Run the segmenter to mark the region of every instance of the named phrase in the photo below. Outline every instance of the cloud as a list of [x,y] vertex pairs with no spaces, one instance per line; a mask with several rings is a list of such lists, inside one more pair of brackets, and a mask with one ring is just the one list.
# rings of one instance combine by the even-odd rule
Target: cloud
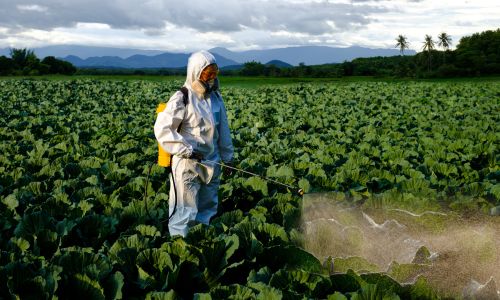
[[461,26],[466,27],[473,26],[474,24],[473,22],[469,21],[456,21],[454,24],[457,26]]
[[34,4],[32,5],[17,5],[16,8],[20,11],[29,11],[42,12],[46,12],[48,8],[47,7]]
[[347,46],[355,45],[377,48],[393,48],[398,34],[407,35],[412,49],[419,50],[425,33],[436,37],[442,30],[451,35],[456,44],[465,35],[490,29],[496,29],[500,23],[500,5],[487,0],[464,1],[448,0],[330,0],[257,0],[250,1],[236,0],[191,0],[187,1],[167,0],[144,0],[139,3],[131,0],[0,0],[0,47],[35,47],[56,44],[72,44],[166,50],[171,51],[192,51],[220,46],[236,50],[243,50],[306,45]]
[[370,14],[384,12],[384,8],[369,4],[336,3],[327,1],[313,2],[266,1],[262,0],[246,1],[214,0],[209,1],[195,0],[181,2],[172,0],[147,0],[140,4],[131,0],[111,0],[107,1],[97,0],[46,0],[43,5],[33,4],[34,0],[29,1],[23,0],[11,1],[1,0],[4,9],[0,9],[0,25],[12,28],[26,28],[48,30],[59,27],[73,27],[78,23],[96,23],[107,24],[113,28],[126,29],[143,29],[154,35],[158,34],[165,26],[166,22],[182,28],[189,28],[201,32],[236,32],[246,28],[274,31],[284,30],[315,35],[322,34],[336,30],[354,30],[370,23]]

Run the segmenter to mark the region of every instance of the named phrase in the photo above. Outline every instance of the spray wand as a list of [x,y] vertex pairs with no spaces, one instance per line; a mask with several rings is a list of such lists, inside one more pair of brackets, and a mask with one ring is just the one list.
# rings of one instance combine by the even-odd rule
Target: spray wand
[[[268,178],[258,174],[241,169],[222,163],[215,161],[207,160],[203,160],[207,162],[216,164],[221,166],[227,168],[240,172],[250,175],[258,177],[266,181],[274,183],[291,189],[296,191],[296,192],[299,196],[303,196],[304,194],[304,190],[299,188]],[[201,163],[202,162],[197,161],[197,163],[201,165],[206,167],[207,166]]]

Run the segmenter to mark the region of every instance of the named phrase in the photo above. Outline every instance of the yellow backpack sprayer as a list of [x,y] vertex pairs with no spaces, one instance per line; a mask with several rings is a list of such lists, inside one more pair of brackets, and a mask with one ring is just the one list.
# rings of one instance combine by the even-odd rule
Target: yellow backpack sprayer
[[[171,154],[167,152],[161,147],[160,143],[158,143],[158,165],[162,167],[171,167]],[[166,107],[166,103],[160,103],[157,108],[156,112],[156,116],[159,113],[164,111]]]
[[[159,143],[158,144],[158,165],[162,167],[172,168],[171,167],[171,154],[167,152],[163,149]],[[186,106],[188,102],[188,91],[186,87],[183,87],[179,90],[182,92],[184,105]],[[166,103],[160,103],[157,108],[156,111],[156,115],[157,115],[165,110],[167,105]],[[182,124],[177,128],[177,132],[180,132]]]

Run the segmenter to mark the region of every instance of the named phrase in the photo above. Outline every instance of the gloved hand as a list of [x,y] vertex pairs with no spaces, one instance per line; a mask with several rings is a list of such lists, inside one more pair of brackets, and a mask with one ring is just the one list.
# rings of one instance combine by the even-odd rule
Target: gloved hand
[[201,152],[193,151],[189,157],[187,158],[192,159],[194,159],[200,161],[204,159],[203,154],[199,153]]
[[[233,175],[234,171],[234,169],[230,168],[228,168],[233,166],[232,165],[230,162],[225,162],[223,167],[222,168],[224,169],[222,169],[224,177],[228,177]],[[225,166],[229,166],[230,167],[227,167]]]

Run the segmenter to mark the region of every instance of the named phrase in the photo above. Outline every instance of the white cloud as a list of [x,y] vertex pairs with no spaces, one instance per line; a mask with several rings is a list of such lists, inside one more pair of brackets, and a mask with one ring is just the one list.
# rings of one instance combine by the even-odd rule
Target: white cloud
[[34,4],[30,4],[32,5],[18,5],[16,6],[19,11],[28,11],[41,12],[45,12],[49,9],[46,7]]
[[305,38],[309,36],[309,35],[303,33],[297,32],[293,32],[282,30],[279,31],[271,32],[270,35],[275,37],[279,37],[298,38]]
[[196,33],[196,37],[201,41],[205,43],[216,44],[226,44],[226,45],[230,44],[234,44],[235,42],[231,37],[230,35],[221,33],[213,32],[205,32],[203,33]]
[[111,28],[108,24],[98,23],[91,23],[77,22],[75,26],[76,29],[87,30],[106,30]]

